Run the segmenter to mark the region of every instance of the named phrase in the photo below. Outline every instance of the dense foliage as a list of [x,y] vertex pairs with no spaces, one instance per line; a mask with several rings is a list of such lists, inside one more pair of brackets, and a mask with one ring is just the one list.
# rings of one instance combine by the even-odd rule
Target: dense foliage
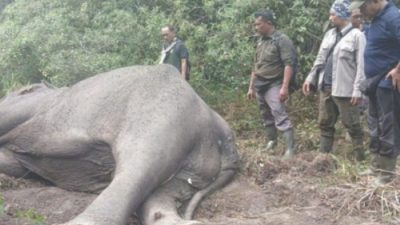
[[180,0],[114,0],[110,1],[94,0],[0,0],[0,93],[15,86],[39,81],[44,79],[58,86],[69,85],[94,74],[115,68],[137,64],[153,64],[157,62],[160,50],[160,41],[159,30],[161,26],[168,23],[178,25],[179,35],[186,43],[190,51],[192,67],[192,85],[196,87],[206,86],[212,90],[220,90],[221,86],[231,90],[244,87],[247,83],[253,57],[254,43],[253,12],[263,8],[269,8],[275,11],[278,18],[279,27],[295,41],[300,57],[300,79],[309,70],[323,32],[328,16],[329,7],[333,0]]
[[153,64],[157,62],[160,50],[159,28],[164,24],[170,23],[178,26],[180,37],[185,40],[191,54],[193,86],[208,83],[215,85],[222,85],[232,88],[246,83],[251,66],[253,51],[253,13],[262,8],[270,8],[276,12],[280,28],[293,38],[300,54],[303,74],[310,63],[322,32],[324,22],[327,18],[330,0],[285,0],[281,1],[255,0],[244,1],[238,0],[118,0],[111,1],[93,0],[70,0],[66,1],[54,0],[3,0],[1,6],[5,7],[0,16],[0,84],[3,91],[17,85],[47,80],[58,86],[72,84],[88,76],[115,68],[137,64]]

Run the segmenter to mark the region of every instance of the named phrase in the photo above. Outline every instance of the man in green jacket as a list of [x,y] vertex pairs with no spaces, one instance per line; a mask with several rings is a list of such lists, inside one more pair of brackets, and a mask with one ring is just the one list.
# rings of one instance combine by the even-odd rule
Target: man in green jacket
[[289,98],[289,85],[293,72],[294,58],[295,50],[292,41],[284,34],[279,31],[275,28],[275,16],[271,10],[257,12],[255,15],[255,28],[260,37],[257,45],[253,70],[251,74],[249,89],[247,95],[248,99],[252,99],[256,97],[264,124],[266,128],[267,136],[269,140],[267,144],[267,150],[274,148],[277,143],[277,130],[282,131],[286,142],[287,147],[284,158],[291,158],[295,152],[295,144],[293,126],[286,111],[285,101]]

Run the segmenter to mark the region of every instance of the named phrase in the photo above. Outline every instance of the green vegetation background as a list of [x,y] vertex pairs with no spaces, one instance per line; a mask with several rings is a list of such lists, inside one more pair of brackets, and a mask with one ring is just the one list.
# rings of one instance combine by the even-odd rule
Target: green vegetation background
[[323,32],[327,25],[329,9],[333,0],[109,0],[0,0],[0,96],[11,90],[26,84],[46,80],[57,86],[68,86],[95,74],[121,67],[142,64],[156,64],[160,53],[161,39],[159,32],[161,26],[165,24],[175,24],[179,29],[178,34],[186,43],[190,51],[192,70],[190,83],[207,102],[215,107],[223,107],[219,103],[234,102],[245,97],[254,51],[254,11],[268,8],[274,10],[278,19],[278,27],[294,40],[299,56],[299,72],[298,77],[301,84],[311,66],[319,47]]
[[162,25],[170,23],[178,26],[178,34],[186,43],[190,51],[192,67],[192,79],[191,83],[194,87],[205,86],[213,92],[217,92],[222,89],[243,92],[247,89],[248,75],[250,71],[254,47],[253,13],[259,9],[269,8],[275,11],[278,18],[279,27],[293,39],[298,49],[301,65],[300,79],[307,72],[317,51],[332,0],[184,0],[114,0],[110,1],[96,0],[13,0],[0,0],[0,89],[2,93],[16,86],[39,81],[44,79],[58,86],[72,85],[78,81],[98,73],[121,67],[139,64],[157,64],[161,46],[159,30]]

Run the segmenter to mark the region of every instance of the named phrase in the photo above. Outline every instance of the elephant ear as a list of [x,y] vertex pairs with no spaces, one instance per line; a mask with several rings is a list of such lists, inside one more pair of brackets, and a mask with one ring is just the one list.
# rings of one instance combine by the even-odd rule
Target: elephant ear
[[25,87],[24,87],[18,91],[17,92],[16,94],[19,95],[23,95],[27,94],[32,93],[42,88],[46,87],[48,87],[42,84],[33,84]]

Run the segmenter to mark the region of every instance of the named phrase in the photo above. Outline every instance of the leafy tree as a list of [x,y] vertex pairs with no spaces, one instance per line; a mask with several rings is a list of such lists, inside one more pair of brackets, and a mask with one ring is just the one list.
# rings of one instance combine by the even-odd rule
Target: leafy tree
[[327,23],[329,8],[333,0],[211,0],[115,0],[111,1],[93,0],[70,0],[66,1],[56,0],[3,0],[0,5],[0,9],[6,6],[0,13],[0,92],[16,86],[39,81],[45,79],[58,86],[69,85],[97,73],[120,67],[138,64],[155,64],[159,56],[160,44],[159,28],[165,24],[175,24],[179,29],[178,34],[186,43],[190,51],[192,68],[192,85],[196,88],[202,87],[213,91],[243,89],[247,84],[254,52],[254,40],[253,15],[256,10],[269,8],[276,12],[278,20],[278,27],[290,36],[296,45],[300,58],[300,78],[304,78],[313,61]]

